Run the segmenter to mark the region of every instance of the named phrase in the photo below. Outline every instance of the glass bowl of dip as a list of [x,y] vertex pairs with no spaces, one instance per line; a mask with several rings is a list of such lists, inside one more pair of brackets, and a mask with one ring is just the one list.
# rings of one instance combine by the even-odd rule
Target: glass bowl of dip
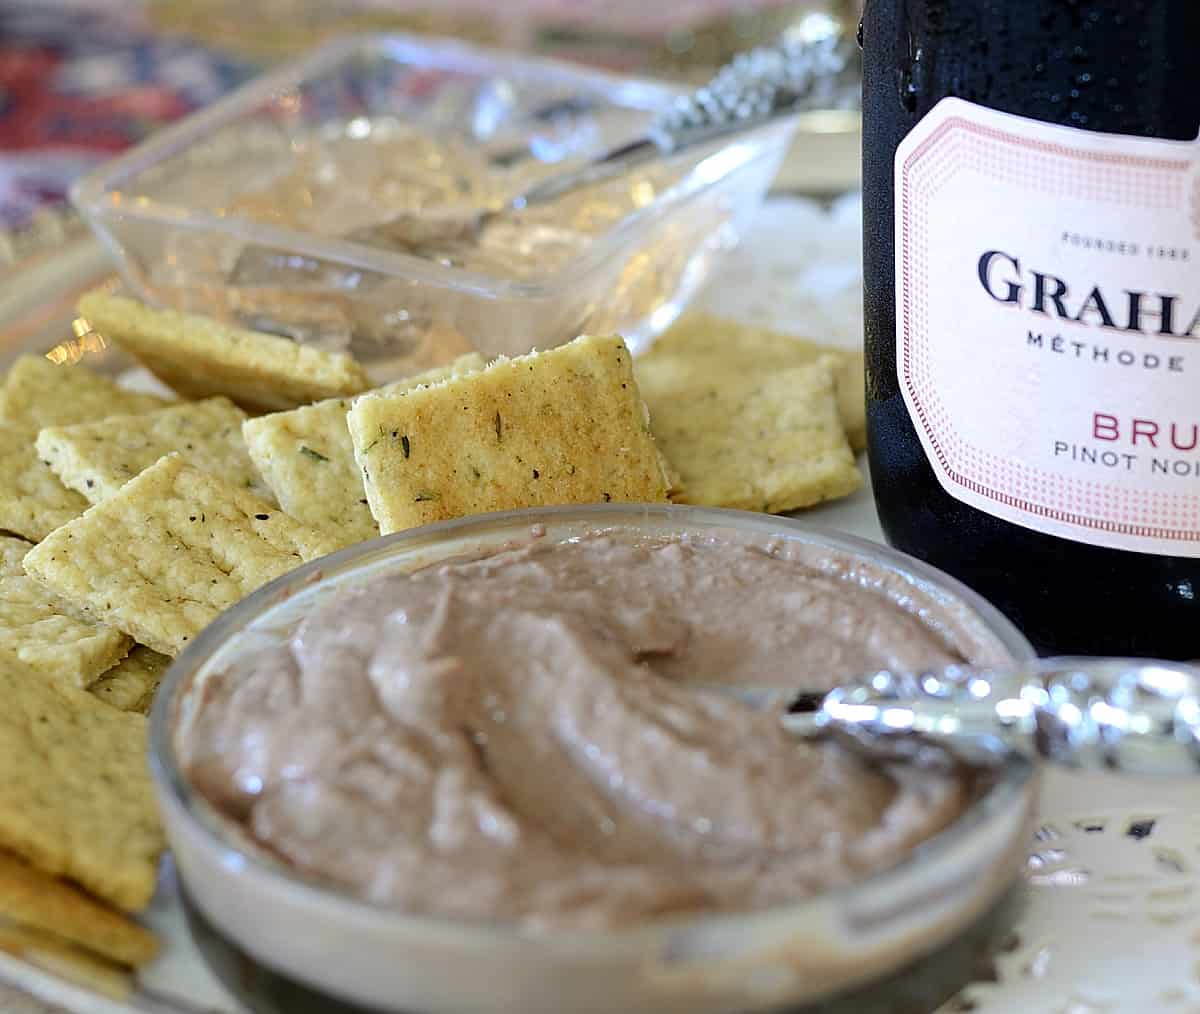
[[585,332],[622,334],[634,348],[667,326],[735,242],[743,221],[763,199],[786,152],[795,122],[784,121],[640,167],[609,181],[519,213],[501,213],[477,236],[457,237],[427,222],[455,220],[513,197],[534,181],[558,174],[639,135],[679,92],[671,85],[445,40],[386,35],[342,39],[267,74],[87,175],[72,189],[73,202],[114,256],[125,285],[141,300],[349,352],[384,378],[430,367],[473,349],[492,357],[554,346]]
[[635,539],[685,538],[711,545],[769,547],[829,578],[882,596],[890,606],[920,619],[944,644],[976,664],[1031,660],[1034,652],[1013,625],[970,590],[927,566],[876,544],[783,518],[689,507],[610,505],[507,512],[441,523],[365,543],[313,562],[263,588],[221,616],[174,662],[157,698],[151,720],[151,766],[193,933],[216,972],[257,1011],[384,1011],[411,1014],[611,1012],[750,1014],[757,1011],[884,1012],[931,1010],[964,984],[980,955],[1005,935],[1017,907],[1039,781],[1035,764],[1009,754],[988,772],[957,819],[884,871],[802,900],[755,911],[679,916],[620,929],[535,931],[509,924],[413,914],[371,903],[300,873],[267,853],[213,808],[187,775],[179,747],[204,702],[206,681],[236,660],[276,644],[312,609],[382,578],[529,545],[569,544],[598,531]]

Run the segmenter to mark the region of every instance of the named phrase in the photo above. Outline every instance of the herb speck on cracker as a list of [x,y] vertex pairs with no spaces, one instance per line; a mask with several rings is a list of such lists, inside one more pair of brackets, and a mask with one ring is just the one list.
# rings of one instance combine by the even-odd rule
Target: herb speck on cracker
[[839,419],[834,380],[835,364],[823,359],[810,364],[765,372],[716,369],[710,361],[648,356],[638,362],[638,378],[650,409],[653,431],[665,455],[682,478],[684,503],[779,513],[847,495],[861,486],[861,475]]
[[633,375],[630,354],[620,337],[583,337],[559,348],[493,363],[488,369],[402,394],[369,394],[357,399],[346,417],[371,511],[384,534],[433,521],[498,510],[553,504],[665,501],[668,483]]
[[37,436],[37,452],[64,484],[95,504],[120,489],[128,481],[167,454],[177,452],[193,466],[220,475],[229,483],[268,495],[246,449],[241,429],[247,415],[225,398],[217,397],[195,402],[188,402],[140,415],[125,415],[69,426],[44,428]]
[[[289,411],[246,420],[242,430],[249,453],[282,507],[299,520],[336,533],[344,546],[379,536],[379,528],[369,510],[346,419],[350,399],[332,399]],[[430,370],[383,387],[372,393],[397,394],[483,369],[484,361],[478,354],[468,354],[443,367]]]
[[294,520],[272,504],[209,473],[193,468],[177,455],[166,456],[116,492],[52,534],[24,558],[25,570],[72,605],[132,636],[136,641],[164,654],[174,656],[218,614],[264,584],[307,561],[337,549],[337,538]]

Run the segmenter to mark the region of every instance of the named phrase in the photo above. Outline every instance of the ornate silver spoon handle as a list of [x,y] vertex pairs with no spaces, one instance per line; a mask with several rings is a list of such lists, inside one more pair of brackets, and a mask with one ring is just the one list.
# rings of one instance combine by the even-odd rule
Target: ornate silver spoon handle
[[1200,669],[1179,663],[1099,658],[1056,658],[1003,669],[960,667],[915,674],[879,673],[820,697],[755,691],[745,695],[760,705],[790,706],[784,722],[800,736],[834,736],[875,757],[911,759],[935,747],[980,763],[1012,749],[1067,767],[1156,776],[1200,775]]
[[815,39],[786,40],[739,54],[703,86],[688,95],[680,96],[654,120],[644,136],[600,155],[579,168],[546,178],[513,199],[510,206],[518,209],[548,201],[570,191],[619,174],[640,163],[763,125],[773,120],[807,110],[852,107],[858,100],[861,76],[858,47],[850,40],[835,33]]

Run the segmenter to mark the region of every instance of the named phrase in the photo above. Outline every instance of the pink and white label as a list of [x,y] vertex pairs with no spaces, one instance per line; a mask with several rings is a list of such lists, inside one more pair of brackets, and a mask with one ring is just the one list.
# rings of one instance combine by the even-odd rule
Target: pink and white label
[[975,508],[1025,527],[1080,542],[1160,555],[1200,557],[1200,145],[1092,133],[1003,114],[956,99],[942,101],[901,144],[896,161],[896,282],[898,375],[904,398],[931,465],[947,493]]

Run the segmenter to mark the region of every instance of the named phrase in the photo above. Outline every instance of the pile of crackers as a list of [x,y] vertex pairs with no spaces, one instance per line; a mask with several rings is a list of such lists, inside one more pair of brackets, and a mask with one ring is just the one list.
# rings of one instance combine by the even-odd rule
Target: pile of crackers
[[861,359],[807,342],[698,317],[677,326],[635,365],[620,337],[586,337],[546,352],[486,364],[473,353],[414,377],[373,389],[366,370],[349,357],[99,292],[84,297],[79,311],[96,333],[127,351],[174,393],[170,397],[131,391],[81,365],[61,366],[37,356],[18,359],[0,385],[0,531],[0,681],[6,702],[0,722],[0,947],[117,993],[129,983],[125,971],[154,957],[154,937],[127,916],[150,903],[163,841],[146,768],[146,715],[166,667],[217,615],[275,577],[345,546],[433,521],[502,509],[554,504],[682,501],[776,511],[797,508],[852,491],[860,481],[853,450],[861,440]]

